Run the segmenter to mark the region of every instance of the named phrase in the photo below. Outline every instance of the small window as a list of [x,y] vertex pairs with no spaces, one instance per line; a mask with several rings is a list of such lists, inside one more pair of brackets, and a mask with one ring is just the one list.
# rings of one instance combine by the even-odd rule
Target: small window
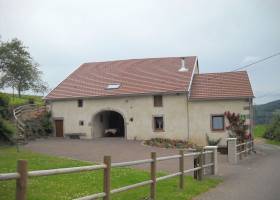
[[215,131],[220,130],[224,130],[224,125],[225,127],[224,122],[224,115],[212,115],[211,124],[212,130]]
[[120,85],[119,83],[113,83],[108,85],[107,85],[106,89],[117,89],[121,86]]
[[80,120],[79,123],[80,126],[83,126],[84,125],[84,121],[82,120]]
[[163,106],[162,99],[162,95],[157,95],[155,96],[154,97],[154,107],[162,107]]
[[153,123],[154,131],[164,131],[164,121],[162,116],[158,116],[153,118]]
[[78,101],[78,107],[83,107],[83,101],[84,100],[80,99]]

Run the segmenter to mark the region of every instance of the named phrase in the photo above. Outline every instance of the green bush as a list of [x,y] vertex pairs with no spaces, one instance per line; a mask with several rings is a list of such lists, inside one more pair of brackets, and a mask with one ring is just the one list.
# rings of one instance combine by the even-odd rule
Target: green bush
[[215,139],[211,139],[207,133],[206,136],[207,142],[209,146],[217,146],[220,142],[222,138]]
[[0,117],[7,119],[8,119],[9,115],[9,105],[10,97],[7,95],[3,93],[0,93]]
[[28,104],[35,104],[35,99],[33,97],[29,97],[28,100]]
[[180,149],[185,148],[195,148],[196,146],[196,145],[191,143],[187,141],[181,140],[174,140],[166,138],[153,138],[149,140],[147,140],[144,142],[146,145],[159,147],[168,148],[176,148]]
[[272,123],[268,126],[267,130],[264,135],[264,138],[272,140],[280,141],[280,115],[275,115],[273,118]]
[[45,112],[40,121],[46,135],[50,135],[52,133],[53,129],[53,125],[51,119],[51,112]]
[[0,118],[0,134],[3,135],[9,135],[11,136],[15,134],[17,130],[14,124],[11,122],[2,118]]

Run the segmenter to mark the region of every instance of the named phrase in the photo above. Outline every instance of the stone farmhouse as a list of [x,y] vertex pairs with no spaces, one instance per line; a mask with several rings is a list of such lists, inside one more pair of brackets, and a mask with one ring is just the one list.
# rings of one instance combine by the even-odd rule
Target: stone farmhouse
[[55,129],[55,137],[77,137],[85,139],[93,139],[103,137],[122,137],[128,140],[143,140],[157,137],[164,138],[188,140],[201,145],[206,144],[206,133],[212,139],[223,138],[221,144],[225,144],[225,140],[228,136],[227,123],[224,112],[229,111],[241,114],[246,119],[246,123],[251,127],[252,121],[252,102],[254,97],[247,72],[243,71],[216,73],[200,73],[197,56],[190,57],[179,57],[136,59],[115,61],[84,63],[47,95],[45,99],[52,113]]

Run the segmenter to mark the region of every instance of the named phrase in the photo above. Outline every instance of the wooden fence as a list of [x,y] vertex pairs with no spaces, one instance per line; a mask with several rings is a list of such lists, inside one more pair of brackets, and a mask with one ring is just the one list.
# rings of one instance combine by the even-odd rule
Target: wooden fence
[[[150,159],[132,161],[128,162],[115,163],[111,163],[111,156],[104,156],[104,160],[103,164],[87,166],[68,168],[52,169],[48,170],[28,171],[28,164],[26,160],[19,160],[17,166],[17,172],[13,173],[8,173],[0,174],[0,181],[12,180],[16,180],[16,200],[26,200],[27,192],[27,180],[28,178],[53,175],[74,173],[88,171],[99,170],[103,170],[104,177],[103,178],[104,185],[103,186],[103,192],[98,193],[75,199],[78,200],[88,200],[92,199],[103,198],[103,200],[111,200],[111,194],[113,194],[133,189],[141,186],[150,185],[150,198],[154,200],[156,199],[156,188],[157,182],[165,180],[171,178],[179,176],[179,186],[182,190],[184,187],[184,174],[192,172],[196,172],[197,178],[198,180],[202,180],[204,173],[205,168],[211,168],[211,172],[214,174],[217,170],[217,147],[207,147],[209,148],[200,149],[199,151],[190,153],[186,153],[182,150],[176,155],[161,157],[157,157],[155,152],[152,152]],[[111,169],[115,167],[121,167],[137,165],[142,164],[147,164],[148,162],[150,165],[150,180],[148,180],[138,183],[115,189],[111,189]],[[178,166],[179,164],[179,172],[160,177],[156,177],[157,169],[157,162],[159,162],[172,159],[179,159]],[[190,169],[185,169],[184,164],[185,157],[193,157],[197,161],[197,165]],[[210,162],[206,163],[209,159],[206,159],[207,155],[211,155],[210,156]]]

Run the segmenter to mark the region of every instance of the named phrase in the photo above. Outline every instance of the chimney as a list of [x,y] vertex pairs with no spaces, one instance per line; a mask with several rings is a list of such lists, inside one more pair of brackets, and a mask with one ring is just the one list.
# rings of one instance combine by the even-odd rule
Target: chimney
[[177,71],[182,72],[187,72],[188,70],[188,69],[185,65],[185,59],[183,56],[181,59],[181,68]]

